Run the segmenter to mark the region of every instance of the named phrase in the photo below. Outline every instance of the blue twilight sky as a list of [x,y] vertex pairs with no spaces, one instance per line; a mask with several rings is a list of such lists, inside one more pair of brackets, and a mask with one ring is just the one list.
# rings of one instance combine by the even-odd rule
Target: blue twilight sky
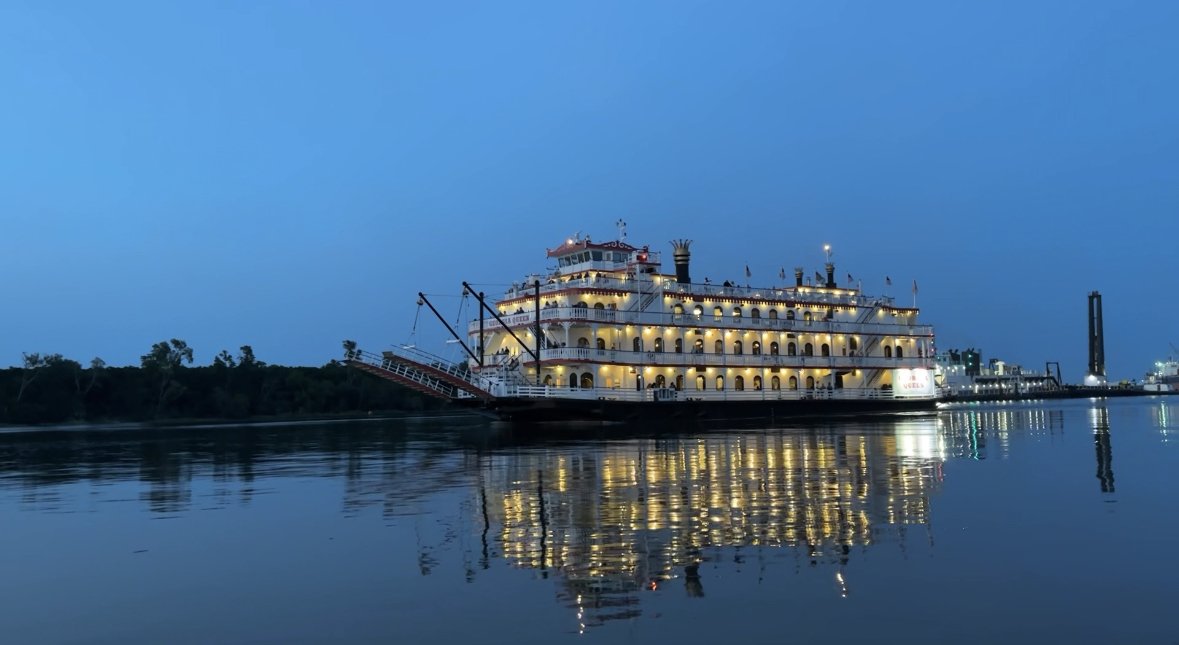
[[[1137,377],[1179,339],[1179,2],[532,2],[283,2],[7,2],[0,4],[0,268],[3,272],[0,365],[18,364],[23,350],[134,365],[155,341],[183,337],[205,364],[220,350],[248,344],[268,363],[319,365],[339,355],[344,337],[372,350],[408,339],[418,290],[429,292],[453,322],[462,280],[485,284],[488,291],[548,266],[543,252],[577,230],[610,240],[619,216],[629,221],[629,241],[667,252],[671,238],[693,238],[693,277],[743,280],[747,263],[758,285],[776,282],[779,267],[821,268],[823,243],[832,243],[841,282],[849,272],[876,294],[891,275],[893,296],[906,303],[916,278],[923,320],[936,326],[939,348],[971,346],[1032,367],[1057,359],[1071,381],[1086,369],[1086,293],[1103,292],[1110,376]],[[423,315],[422,329],[439,338],[439,325]]]

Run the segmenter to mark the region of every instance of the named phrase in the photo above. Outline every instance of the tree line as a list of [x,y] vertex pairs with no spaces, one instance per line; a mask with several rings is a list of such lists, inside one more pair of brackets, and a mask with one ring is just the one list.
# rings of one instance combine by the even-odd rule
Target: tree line
[[[334,359],[321,367],[295,367],[271,365],[257,359],[250,345],[243,345],[235,355],[223,349],[208,366],[193,366],[193,350],[181,339],[157,342],[141,358],[139,366],[110,367],[100,358],[93,358],[87,366],[58,354],[25,353],[20,366],[0,370],[0,424],[43,424],[77,422],[145,421],[167,419],[246,419],[254,417],[283,417],[367,414],[371,412],[416,411],[441,407],[440,403],[398,385],[355,370]],[[356,343],[345,340],[344,347],[355,351]]]

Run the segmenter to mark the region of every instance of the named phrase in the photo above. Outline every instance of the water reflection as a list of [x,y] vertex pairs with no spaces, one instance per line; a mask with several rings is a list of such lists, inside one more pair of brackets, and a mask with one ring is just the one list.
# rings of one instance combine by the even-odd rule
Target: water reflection
[[1104,405],[1094,407],[1090,409],[1090,418],[1092,423],[1096,453],[1097,469],[1096,476],[1099,480],[1101,493],[1114,493],[1114,477],[1112,467],[1112,452],[1110,434],[1109,411]]
[[[378,512],[390,526],[444,514],[446,535],[433,542],[427,534],[417,546],[415,576],[434,576],[452,555],[473,584],[500,562],[550,580],[580,629],[642,614],[643,593],[669,589],[695,600],[715,595],[716,562],[766,572],[778,563],[831,575],[833,596],[855,594],[854,564],[866,551],[934,547],[933,501],[947,485],[944,464],[949,460],[1007,459],[1021,438],[1063,439],[1067,420],[1080,456],[1066,466],[1089,475],[1094,453],[1100,493],[1114,494],[1110,409],[1121,427],[1117,404],[1078,403],[1071,407],[973,405],[947,410],[933,416],[767,430],[637,433],[615,428],[583,438],[543,439],[477,423],[355,424],[274,428],[223,428],[105,432],[55,432],[0,436],[0,509],[24,512],[99,512],[107,501],[132,505],[158,519],[252,504],[261,495],[284,494],[283,481],[333,480],[328,503],[338,503],[342,518]],[[1151,401],[1149,415],[1165,442],[1174,422],[1174,403]],[[1124,469],[1133,448],[1123,433],[1118,442]],[[1092,431],[1095,453],[1090,452],[1079,430]]]
[[1055,435],[1063,432],[1064,411],[1059,409],[1048,409],[1041,407],[1009,407],[971,404],[943,411],[938,417],[944,432],[950,457],[963,457],[973,459],[986,459],[989,442],[997,442],[998,456],[1005,459],[1008,455],[1012,435]]
[[[492,455],[481,465],[492,523],[499,526],[503,556],[515,565],[560,575],[561,599],[577,612],[581,627],[638,615],[637,591],[656,589],[680,577],[687,596],[704,597],[707,585],[699,565],[723,548],[734,547],[733,559],[746,558],[741,548],[788,547],[814,565],[846,566],[854,548],[895,540],[906,525],[929,525],[930,495],[941,485],[944,447],[935,417],[889,424],[815,428],[785,432],[722,433],[616,442],[593,448],[536,450],[513,455]],[[848,592],[843,571],[835,571],[841,595]]]

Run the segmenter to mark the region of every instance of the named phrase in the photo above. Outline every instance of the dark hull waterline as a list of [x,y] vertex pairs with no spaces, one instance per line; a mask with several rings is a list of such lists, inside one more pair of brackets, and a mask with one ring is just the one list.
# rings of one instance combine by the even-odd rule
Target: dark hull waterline
[[935,410],[937,402],[932,399],[896,399],[850,400],[826,399],[727,401],[628,401],[576,399],[505,397],[471,404],[478,412],[501,420],[526,423],[561,422],[700,421],[713,422],[787,419],[813,417],[849,417],[895,413],[926,412]]

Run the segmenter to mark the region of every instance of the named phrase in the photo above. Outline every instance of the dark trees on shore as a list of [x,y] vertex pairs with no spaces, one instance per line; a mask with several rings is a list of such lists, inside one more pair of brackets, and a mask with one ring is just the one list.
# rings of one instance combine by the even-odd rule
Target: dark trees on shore
[[365,414],[371,411],[415,411],[439,406],[435,402],[389,382],[365,375],[334,360],[321,367],[290,367],[269,365],[257,359],[250,345],[242,345],[236,358],[227,351],[220,352],[209,366],[192,366],[193,352],[182,339],[173,339],[154,344],[142,357],[140,367],[109,367],[99,357],[91,360],[88,367],[58,354],[25,354],[21,367],[0,369],[0,424],[33,424],[74,422],[141,421],[155,419],[243,419],[253,417],[272,417]]

